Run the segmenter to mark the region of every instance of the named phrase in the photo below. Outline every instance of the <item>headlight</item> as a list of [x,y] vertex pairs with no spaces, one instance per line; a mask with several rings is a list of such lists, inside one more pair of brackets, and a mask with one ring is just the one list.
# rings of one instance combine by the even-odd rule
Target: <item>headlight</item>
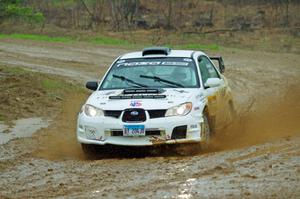
[[176,106],[172,107],[167,110],[165,115],[166,117],[169,116],[183,116],[188,114],[192,109],[192,103],[190,102],[189,102]]
[[82,112],[84,112],[87,116],[92,117],[99,116],[103,116],[104,114],[102,110],[91,105],[85,104],[82,108]]

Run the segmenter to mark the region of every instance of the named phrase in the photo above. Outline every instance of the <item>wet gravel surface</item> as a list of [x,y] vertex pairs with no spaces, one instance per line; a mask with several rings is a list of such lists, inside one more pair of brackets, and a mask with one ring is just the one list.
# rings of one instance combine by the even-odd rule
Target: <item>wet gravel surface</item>
[[[63,105],[61,114],[57,116],[48,128],[38,131],[33,137],[16,139],[0,145],[0,198],[162,198],[300,198],[300,126],[299,122],[300,114],[300,91],[299,80],[300,74],[299,55],[291,54],[280,54],[245,51],[233,49],[226,49],[216,54],[223,54],[227,66],[226,73],[232,88],[238,112],[238,116],[232,125],[218,132],[209,149],[205,151],[198,151],[195,155],[186,156],[170,153],[166,147],[153,155],[142,149],[134,149],[124,151],[120,149],[92,159],[85,159],[78,144],[76,143],[74,130],[77,110],[73,107],[79,107],[86,96],[70,96]],[[39,42],[0,40],[0,62],[8,66],[19,66],[47,73],[59,74],[83,82],[88,79],[100,77],[112,61],[120,54],[127,51],[107,47],[91,46],[84,44],[52,44]]]

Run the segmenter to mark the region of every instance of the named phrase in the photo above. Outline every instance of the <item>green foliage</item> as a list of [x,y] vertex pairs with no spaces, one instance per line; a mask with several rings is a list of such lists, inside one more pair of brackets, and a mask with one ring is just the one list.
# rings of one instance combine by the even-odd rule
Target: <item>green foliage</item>
[[39,24],[43,23],[45,19],[42,13],[40,12],[35,12],[32,8],[28,7],[22,7],[18,5],[14,4],[9,4],[11,5],[7,5],[7,6],[4,12],[5,12],[7,17],[10,18],[27,21],[27,22],[31,23],[35,23]]
[[35,11],[30,7],[26,7],[22,6],[22,4],[23,0],[0,0],[0,20],[4,18],[13,19],[13,20],[24,21],[33,24],[40,24],[44,23],[45,19],[43,13]]

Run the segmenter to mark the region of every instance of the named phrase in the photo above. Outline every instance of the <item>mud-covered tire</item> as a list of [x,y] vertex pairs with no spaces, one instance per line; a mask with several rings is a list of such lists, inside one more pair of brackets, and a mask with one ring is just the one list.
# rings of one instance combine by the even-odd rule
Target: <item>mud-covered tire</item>
[[92,158],[96,156],[97,154],[97,147],[96,145],[88,144],[83,144],[82,142],[81,147],[83,152],[85,156],[85,157],[90,158]]
[[203,114],[203,125],[201,129],[201,138],[202,140],[200,144],[201,144],[201,149],[206,149],[208,148],[212,133],[211,128],[210,120],[209,119],[209,115],[207,111],[204,111]]

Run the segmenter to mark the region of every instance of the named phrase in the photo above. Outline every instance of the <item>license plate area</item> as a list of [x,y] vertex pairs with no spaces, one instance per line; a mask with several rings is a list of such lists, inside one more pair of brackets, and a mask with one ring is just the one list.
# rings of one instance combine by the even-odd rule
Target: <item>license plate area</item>
[[123,136],[130,136],[134,137],[139,136],[145,136],[145,126],[143,125],[124,125],[123,128]]

